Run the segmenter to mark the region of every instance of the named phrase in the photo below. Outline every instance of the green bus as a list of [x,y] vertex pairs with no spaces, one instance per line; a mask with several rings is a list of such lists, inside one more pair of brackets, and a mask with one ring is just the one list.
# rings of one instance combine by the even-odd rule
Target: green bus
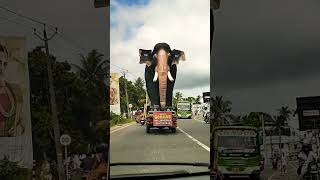
[[191,120],[192,116],[192,107],[190,102],[188,101],[180,101],[178,102],[177,103],[177,115],[179,119],[182,118],[190,118]]
[[260,148],[261,142],[261,136],[258,129],[254,127],[242,126],[221,126],[213,129],[213,134],[212,132],[214,143],[213,152],[214,168],[216,169],[226,177],[229,178],[239,178],[260,179],[260,174],[263,169],[264,165],[264,159],[261,154]]

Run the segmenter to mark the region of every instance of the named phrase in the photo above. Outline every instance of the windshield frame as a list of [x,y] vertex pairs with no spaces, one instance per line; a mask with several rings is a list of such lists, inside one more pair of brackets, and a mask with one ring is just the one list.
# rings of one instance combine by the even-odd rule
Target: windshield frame
[[[215,141],[214,145],[218,152],[221,153],[221,149],[225,149],[221,146],[220,145],[220,138],[223,137],[242,137],[251,137],[254,139],[252,140],[253,144],[250,148],[249,146],[245,147],[239,147],[241,146],[235,147],[237,146],[232,147],[232,146],[224,148],[228,151],[228,149],[234,149],[235,151],[236,152],[222,153],[225,154],[245,154],[249,153],[252,154],[260,151],[260,149],[258,141],[259,135],[257,131],[253,129],[244,129],[238,128],[240,129],[218,129],[215,131],[214,132],[214,137]],[[232,134],[231,131],[238,133],[241,133],[239,134]],[[249,151],[251,148],[252,152]],[[243,149],[243,151],[240,150]]]

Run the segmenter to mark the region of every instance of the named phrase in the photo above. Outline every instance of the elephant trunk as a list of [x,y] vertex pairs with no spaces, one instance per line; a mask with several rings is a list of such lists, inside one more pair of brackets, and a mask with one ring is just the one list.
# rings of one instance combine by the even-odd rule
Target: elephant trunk
[[[169,61],[165,60],[162,59],[158,61],[158,64],[156,68],[154,80],[158,78],[159,82],[159,88],[160,104],[162,108],[166,107],[166,101],[167,87],[167,83],[169,67],[167,62]],[[173,77],[171,75],[171,74],[169,76]],[[157,76],[159,77],[156,77]]]
[[161,107],[165,107],[166,105],[166,100],[167,84],[167,72],[169,71],[161,71],[163,72],[158,72],[159,76],[159,87],[160,103]]

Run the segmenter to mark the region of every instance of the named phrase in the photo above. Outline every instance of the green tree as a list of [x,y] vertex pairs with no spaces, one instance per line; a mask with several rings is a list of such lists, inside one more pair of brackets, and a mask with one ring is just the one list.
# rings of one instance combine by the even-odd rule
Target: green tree
[[135,109],[136,109],[143,106],[144,105],[144,101],[146,97],[146,92],[144,88],[144,81],[140,77],[135,80],[135,82],[132,82],[126,79],[122,76],[121,76],[119,80],[120,92],[120,102],[121,112],[127,112],[126,98],[125,89],[125,80],[127,83],[127,88],[129,103],[132,104],[134,110]]
[[216,96],[216,97],[211,99],[211,104],[210,108],[211,116],[213,119],[213,126],[219,126],[229,124],[230,115],[231,109],[231,102],[227,100],[225,101],[222,96]]
[[200,104],[201,102],[201,96],[199,94],[195,100],[195,102],[196,104]]
[[[53,74],[56,97],[58,116],[60,124],[61,133],[66,133],[70,135],[73,140],[70,146],[70,152],[86,152],[88,144],[93,144],[103,141],[102,137],[95,136],[94,128],[90,128],[90,122],[95,122],[102,120],[101,113],[98,112],[101,102],[102,92],[97,93],[95,83],[89,83],[88,78],[80,77],[78,73],[71,72],[71,66],[69,63],[56,61],[55,57],[51,55],[50,57],[53,61]],[[45,156],[51,159],[55,159],[55,155],[54,140],[52,128],[52,121],[50,112],[46,66],[46,55],[40,48],[36,48],[28,53],[29,73],[31,96],[31,112],[33,139],[34,155],[37,160],[41,159]]]
[[194,97],[187,97],[189,98],[185,99],[191,103],[192,103],[196,100],[195,99]]
[[15,162],[9,161],[9,159],[6,155],[4,158],[0,160],[0,178],[3,180],[18,180],[29,179],[31,176],[31,174],[29,170],[20,166],[18,163],[19,162]]
[[290,107],[286,106],[284,106],[278,109],[277,108],[278,114],[274,119],[274,127],[277,132],[278,130],[279,142],[279,148],[281,148],[281,137],[284,131],[288,121],[290,117],[293,113],[293,111],[288,108]]
[[173,98],[173,103],[174,107],[178,107],[177,106],[178,101],[182,100],[182,98],[183,96],[181,92],[176,92]]
[[264,122],[268,122],[273,121],[272,116],[268,114],[263,112],[250,112],[249,114],[242,117],[242,120],[245,125],[249,126],[253,126],[259,128],[263,127],[262,126],[262,119],[259,118],[263,118]]

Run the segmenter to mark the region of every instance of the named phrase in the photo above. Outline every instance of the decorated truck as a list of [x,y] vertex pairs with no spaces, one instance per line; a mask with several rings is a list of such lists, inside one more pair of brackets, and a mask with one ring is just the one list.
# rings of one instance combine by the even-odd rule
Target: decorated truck
[[214,157],[214,168],[224,175],[224,177],[231,178],[237,178],[258,179],[260,178],[260,174],[263,169],[264,161],[260,151],[261,139],[258,129],[253,127],[243,126],[221,126],[213,129],[214,147],[213,155]]
[[150,100],[150,107],[147,112],[146,119],[146,132],[149,133],[152,128],[162,129],[167,128],[171,130],[172,132],[176,132],[177,123],[177,119],[176,114],[172,106],[173,91],[176,78],[177,70],[177,65],[181,60],[185,60],[185,56],[184,52],[176,49],[171,50],[170,46],[166,43],[159,43],[154,46],[153,50],[139,49],[140,60],[140,64],[146,64],[145,69],[145,80],[146,84],[147,94]]

